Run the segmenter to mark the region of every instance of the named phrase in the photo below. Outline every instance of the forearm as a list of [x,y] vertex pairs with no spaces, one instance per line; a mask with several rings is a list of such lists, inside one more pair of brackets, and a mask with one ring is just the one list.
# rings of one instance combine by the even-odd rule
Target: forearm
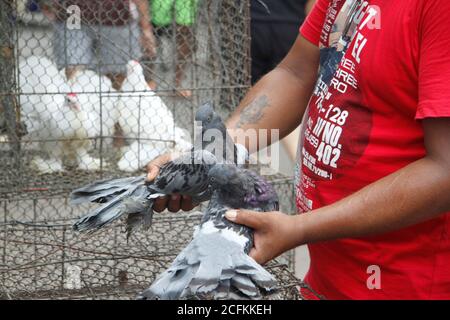
[[345,238],[362,237],[371,235],[380,234],[410,226],[438,216],[445,212],[450,211],[450,165],[428,158],[424,158],[368,186],[356,193],[334,204],[295,217],[296,221],[295,225],[297,237],[294,241],[293,247],[301,244]]
[[[300,123],[308,101],[311,95],[312,85],[303,83],[299,78],[283,67],[279,66],[260,80],[249,92],[236,110],[227,122],[227,127],[232,131],[235,129],[278,129],[279,133],[280,139],[288,134],[297,127]],[[249,150],[253,152],[257,150]],[[270,143],[275,141],[268,141]],[[270,139],[270,133],[268,138]]]

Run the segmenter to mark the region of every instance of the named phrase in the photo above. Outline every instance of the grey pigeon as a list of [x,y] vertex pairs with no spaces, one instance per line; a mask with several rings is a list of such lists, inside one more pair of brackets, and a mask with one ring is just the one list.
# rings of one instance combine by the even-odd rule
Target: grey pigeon
[[[211,193],[208,187],[208,171],[218,160],[208,149],[213,151],[222,150],[216,145],[224,141],[230,141],[224,125],[220,117],[215,112],[211,103],[207,103],[199,108],[196,113],[196,120],[202,122],[202,129],[195,141],[198,148],[194,147],[191,151],[186,153],[162,166],[159,174],[153,182],[146,184],[145,175],[135,177],[98,181],[75,190],[71,194],[71,200],[72,204],[91,202],[101,203],[102,205],[78,220],[73,226],[74,230],[81,231],[96,230],[126,214],[127,218],[127,235],[140,226],[147,230],[151,225],[153,214],[152,206],[155,198],[176,193],[191,196],[195,202],[199,203],[210,199]],[[244,163],[248,155],[240,148],[233,145],[221,149],[229,151],[220,154],[219,158],[231,157],[237,162]],[[218,138],[203,142],[201,140],[206,132],[214,128],[220,133]],[[233,152],[236,151],[239,155],[228,156],[227,152]]]
[[268,293],[272,294],[276,287],[276,281],[274,277],[248,255],[253,245],[253,231],[248,227],[231,222],[224,217],[226,210],[240,208],[258,211],[270,211],[279,210],[278,197],[272,186],[261,177],[252,171],[225,164],[216,164],[209,172],[210,182],[213,192],[209,205],[204,213],[200,226],[196,229],[192,240],[180,253],[169,268],[158,277],[149,288],[139,295],[137,299],[200,299],[204,298],[221,299],[260,299],[263,295]]

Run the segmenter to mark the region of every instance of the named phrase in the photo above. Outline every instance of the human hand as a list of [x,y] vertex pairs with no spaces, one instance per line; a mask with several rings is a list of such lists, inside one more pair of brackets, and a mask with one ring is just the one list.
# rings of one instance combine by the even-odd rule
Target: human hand
[[[190,211],[199,204],[192,203],[192,199],[191,197],[178,194],[174,194],[168,196],[157,198],[154,203],[153,208],[156,212],[162,212],[167,208],[171,212],[177,212],[181,210],[186,211]],[[171,153],[166,153],[156,158],[147,164],[146,168],[148,173],[147,177],[147,181],[151,182],[157,177],[159,173],[162,166],[168,162],[174,159],[178,155]]]
[[261,264],[264,264],[288,250],[293,248],[301,243],[298,243],[299,235],[299,230],[297,221],[295,221],[296,216],[290,216],[280,212],[257,212],[246,210],[228,210],[225,217],[229,220],[235,223],[247,226],[254,229],[254,245],[249,254],[254,260]]

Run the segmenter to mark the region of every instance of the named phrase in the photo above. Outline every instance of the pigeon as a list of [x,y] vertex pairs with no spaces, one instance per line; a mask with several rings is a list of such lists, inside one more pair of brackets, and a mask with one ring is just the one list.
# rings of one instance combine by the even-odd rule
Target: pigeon
[[46,173],[57,172],[64,170],[64,164],[77,167],[88,155],[87,150],[89,146],[88,134],[83,124],[86,120],[86,114],[79,104],[75,94],[71,93],[67,83],[60,74],[55,64],[47,58],[42,56],[31,56],[19,61],[18,69],[20,93],[19,98],[22,118],[27,132],[26,140],[37,141],[39,150],[44,153],[44,157],[34,157],[30,165],[39,171]]
[[[186,144],[184,138],[183,130],[175,125],[173,113],[166,105],[161,98],[152,91],[145,80],[143,68],[137,60],[132,60],[127,63],[127,75],[123,82],[117,109],[119,114],[118,118],[124,137],[133,141],[132,145],[124,148],[122,157],[118,163],[119,170],[132,172],[140,169],[142,165],[150,161],[155,155],[170,151],[188,151],[191,146],[190,141]],[[175,141],[175,148],[171,149],[173,145]]]
[[194,232],[193,238],[175,259],[169,268],[158,277],[151,286],[139,295],[137,299],[161,299],[165,300],[180,299],[258,299],[267,294],[273,294],[276,288],[276,281],[274,277],[248,255],[253,245],[253,231],[248,227],[231,222],[224,217],[226,211],[230,209],[245,209],[264,212],[278,210],[279,204],[277,195],[272,185],[252,171],[227,164],[216,164],[210,170],[208,175],[213,194],[199,226]]
[[[202,146],[198,148],[193,147],[189,152],[184,152],[178,157],[162,166],[159,174],[153,182],[146,184],[146,176],[142,175],[137,177],[105,180],[93,183],[75,190],[71,194],[71,200],[72,204],[91,202],[101,203],[101,206],[80,219],[74,224],[73,228],[79,231],[96,230],[114,221],[123,215],[127,215],[127,235],[140,226],[147,230],[150,226],[153,214],[152,208],[154,199],[164,195],[178,194],[192,196],[194,202],[199,203],[210,199],[211,193],[208,181],[208,172],[212,165],[218,163],[217,157],[206,149],[216,150],[220,149],[210,146],[218,143],[219,139],[202,142],[198,142],[194,144]],[[217,127],[223,136],[227,135],[225,127],[222,121],[215,112],[211,103],[206,103],[196,111],[196,120],[203,121],[202,132]],[[243,165],[248,156],[244,147],[230,148],[242,151],[238,156],[228,156],[230,158],[239,160],[238,165]],[[198,138],[203,135],[199,133]]]

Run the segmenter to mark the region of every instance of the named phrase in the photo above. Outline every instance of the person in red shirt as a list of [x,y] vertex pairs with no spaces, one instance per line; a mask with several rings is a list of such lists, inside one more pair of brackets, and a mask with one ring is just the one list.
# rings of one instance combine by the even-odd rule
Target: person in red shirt
[[[279,212],[259,213],[233,209],[226,214],[229,220],[255,228],[255,243],[250,256],[262,264],[289,249],[308,243],[312,263],[305,280],[315,291],[329,299],[450,299],[450,174],[450,91],[447,86],[450,73],[450,21],[443,12],[450,12],[450,2],[446,0],[369,0],[319,0],[303,25],[294,46],[280,65],[259,81],[249,92],[227,123],[231,133],[237,129],[278,129],[282,138],[303,121],[296,174],[297,205],[302,214],[291,216]],[[161,198],[155,206],[159,211],[167,206],[172,210],[191,207],[189,201],[175,196],[170,200]],[[149,179],[153,179],[158,172],[158,163],[166,160],[162,156],[149,165]]]

